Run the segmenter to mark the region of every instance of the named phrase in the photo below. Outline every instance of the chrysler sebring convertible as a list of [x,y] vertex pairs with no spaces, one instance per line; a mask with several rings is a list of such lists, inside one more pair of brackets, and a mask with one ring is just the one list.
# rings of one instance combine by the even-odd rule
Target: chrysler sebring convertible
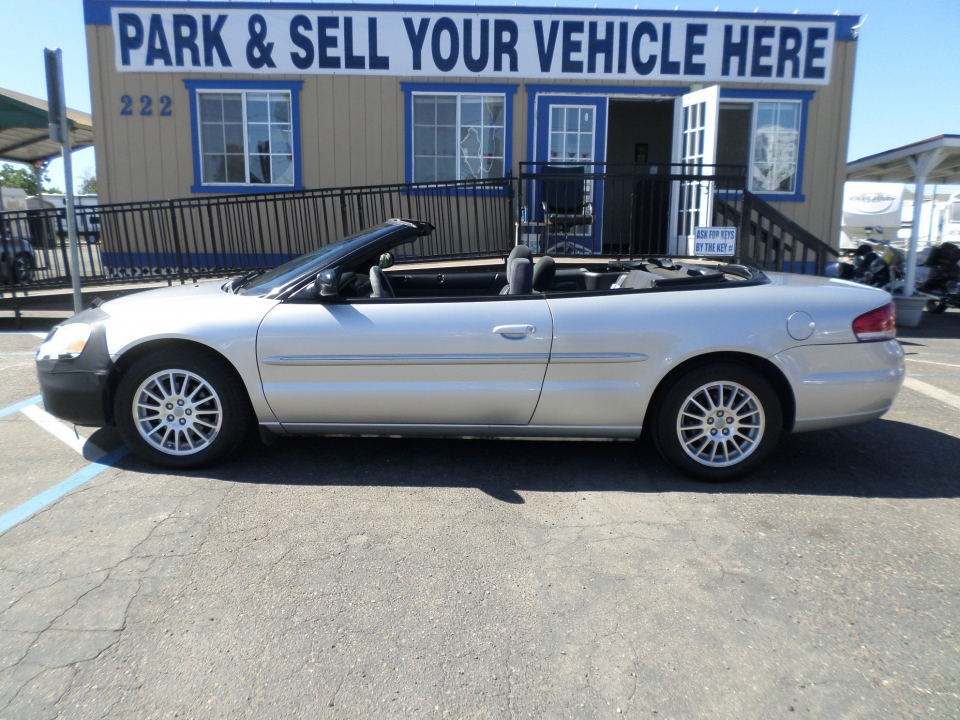
[[35,358],[45,406],[52,415],[80,425],[116,425],[125,442],[142,458],[167,468],[191,468],[217,462],[232,452],[255,426],[266,443],[276,436],[324,434],[490,437],[638,438],[645,428],[666,460],[682,472],[705,481],[729,480],[754,470],[774,450],[781,434],[830,428],[877,419],[889,409],[904,379],[903,353],[895,339],[895,312],[888,293],[842,280],[764,272],[745,266],[704,261],[533,258],[525,246],[516,246],[505,261],[407,262],[405,247],[434,230],[426,221],[391,220],[265,272],[144,292],[107,302],[54,328]]

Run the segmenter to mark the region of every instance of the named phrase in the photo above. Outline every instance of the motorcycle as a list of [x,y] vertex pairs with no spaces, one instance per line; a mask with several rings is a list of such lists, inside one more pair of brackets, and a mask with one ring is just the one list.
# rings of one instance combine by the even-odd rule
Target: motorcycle
[[891,292],[902,287],[904,258],[902,251],[894,247],[886,240],[873,243],[864,243],[859,246],[849,260],[832,263],[827,267],[827,275],[884,289]]
[[921,292],[934,297],[926,302],[926,310],[933,314],[941,314],[951,307],[960,308],[960,246],[948,242],[925,249],[918,257],[929,270],[928,278],[917,288]]

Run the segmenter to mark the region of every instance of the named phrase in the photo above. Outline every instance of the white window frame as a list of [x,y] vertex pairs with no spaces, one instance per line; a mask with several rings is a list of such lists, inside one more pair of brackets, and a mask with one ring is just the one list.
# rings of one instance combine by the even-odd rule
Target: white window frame
[[[509,171],[506,164],[509,122],[507,114],[509,106],[506,94],[502,92],[486,92],[480,90],[473,92],[411,91],[410,133],[411,143],[410,176],[412,183],[429,182],[452,182],[461,180],[461,174],[460,135],[462,126],[461,119],[461,99],[465,96],[498,97],[503,100],[504,108],[504,129],[503,152],[499,157],[503,165],[503,178]],[[456,177],[451,180],[445,180],[425,181],[416,179],[416,100],[418,96],[432,97],[443,96],[457,98],[456,109],[456,130],[457,148]]]
[[[589,160],[585,160],[578,158],[571,160],[562,157],[554,161],[552,158],[548,159],[547,163],[554,162],[568,164],[584,165],[589,168],[588,172],[592,172],[596,153],[597,113],[596,106],[592,105],[562,104],[551,104],[549,107],[550,116],[548,120],[547,152],[550,153],[552,137],[554,132],[552,126],[553,111],[556,109],[563,109],[565,114],[567,109],[574,109],[581,110],[588,109],[593,112],[593,117],[592,142],[590,148],[590,156]],[[565,140],[567,132],[564,118],[564,125],[563,134]],[[578,137],[583,134],[579,129],[577,132]]]
[[[224,89],[211,88],[195,90],[197,125],[195,129],[199,151],[199,177],[203,187],[231,187],[244,186],[254,188],[292,188],[296,187],[298,157],[294,149],[296,129],[293,116],[294,110],[293,91],[286,89]],[[249,163],[250,157],[247,112],[247,94],[283,94],[287,96],[290,113],[291,152],[292,178],[291,183],[258,183],[250,182],[250,172]],[[209,181],[204,176],[203,120],[201,106],[201,97],[205,94],[229,95],[241,95],[241,104],[244,141],[243,151],[244,163],[244,182],[233,182],[226,180],[222,182]],[[270,156],[283,154],[270,152]]]
[[[796,186],[800,179],[799,174],[802,161],[800,155],[803,143],[802,138],[805,131],[803,127],[803,100],[771,98],[750,100],[745,103],[739,102],[735,104],[751,104],[751,130],[749,155],[747,169],[750,191],[756,194],[769,195],[780,195],[786,197],[791,197],[799,194],[802,190]],[[758,108],[759,103],[774,103],[783,104],[790,103],[796,106],[798,122],[797,157],[794,163],[795,167],[795,173],[794,177],[795,185],[792,190],[771,190],[756,188],[754,186],[753,168],[755,161],[755,147],[757,134]]]
[[795,186],[793,190],[769,190],[755,188],[753,184],[753,167],[755,156],[755,148],[757,131],[758,105],[762,103],[791,103],[797,105],[798,127],[798,153],[796,161],[797,173],[794,180],[803,180],[798,176],[803,163],[800,154],[803,147],[803,136],[805,132],[803,110],[804,101],[797,99],[785,99],[774,97],[770,98],[746,99],[739,98],[721,99],[721,108],[731,106],[750,107],[751,116],[750,121],[750,138],[746,169],[747,176],[750,192],[760,195],[777,195],[788,198],[797,196],[801,194],[801,187]]

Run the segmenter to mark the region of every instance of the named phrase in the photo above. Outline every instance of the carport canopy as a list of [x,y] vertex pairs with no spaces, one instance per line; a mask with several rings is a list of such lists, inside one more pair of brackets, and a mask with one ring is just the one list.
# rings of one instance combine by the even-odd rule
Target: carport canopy
[[[46,101],[19,93],[0,88],[0,159],[30,164],[44,163],[61,154],[61,145],[50,139],[49,128],[48,106]],[[90,114],[67,108],[67,114],[71,150],[75,150],[93,145],[92,119]]]
[[846,180],[854,180],[901,183],[915,183],[914,206],[904,291],[904,295],[914,294],[916,262],[920,225],[920,211],[926,182],[933,182],[947,184],[960,183],[960,135],[945,134],[869,156],[848,163]]

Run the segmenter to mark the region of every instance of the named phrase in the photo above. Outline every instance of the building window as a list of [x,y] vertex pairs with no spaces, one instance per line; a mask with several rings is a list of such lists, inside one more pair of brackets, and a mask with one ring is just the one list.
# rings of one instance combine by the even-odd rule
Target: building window
[[199,111],[203,184],[264,184],[294,186],[294,164],[291,101],[291,92],[204,92],[197,92]]
[[746,168],[747,189],[767,200],[799,202],[805,200],[802,191],[807,106],[813,96],[812,92],[790,92],[732,89],[721,91],[717,146],[717,164]]
[[552,162],[593,161],[595,133],[594,120],[595,107],[591,106],[568,106],[552,105],[550,109],[551,114],[550,137],[550,158]]
[[504,177],[506,125],[506,97],[501,94],[480,95],[462,94],[413,94],[413,182],[432,182]]
[[293,81],[183,80],[190,94],[194,167],[193,192],[227,192],[246,193],[302,189],[299,130],[299,93],[303,82]]
[[799,156],[801,106],[799,102],[778,102],[756,102],[753,138],[753,155],[751,167],[751,185],[754,192],[795,193]]

